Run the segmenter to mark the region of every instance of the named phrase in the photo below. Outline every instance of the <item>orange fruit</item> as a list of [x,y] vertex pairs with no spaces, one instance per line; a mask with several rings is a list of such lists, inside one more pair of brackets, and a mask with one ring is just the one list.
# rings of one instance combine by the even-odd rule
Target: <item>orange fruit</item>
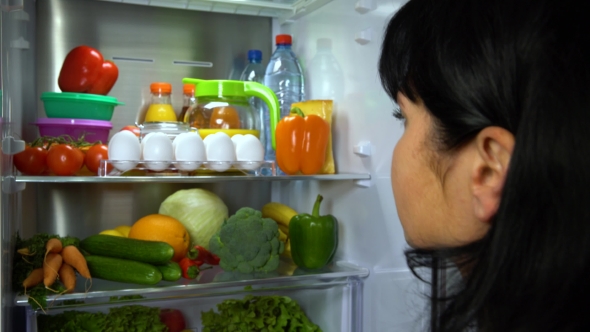
[[161,241],[170,244],[174,250],[174,255],[172,260],[178,262],[184,257],[185,257],[189,248],[190,237],[184,225],[174,218],[165,215],[157,214],[153,214],[144,217],[135,222],[130,229],[128,237],[131,238],[152,241]]

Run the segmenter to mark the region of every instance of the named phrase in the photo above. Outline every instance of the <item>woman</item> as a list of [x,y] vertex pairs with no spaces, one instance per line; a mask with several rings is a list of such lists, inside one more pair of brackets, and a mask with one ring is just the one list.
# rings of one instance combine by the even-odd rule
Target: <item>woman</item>
[[574,0],[411,0],[390,20],[383,42],[379,68],[382,83],[389,96],[400,106],[394,115],[403,121],[405,130],[393,153],[392,182],[397,209],[408,243],[414,248],[406,253],[410,267],[428,266],[442,270],[450,265],[431,266],[441,259],[457,267],[462,277],[455,284],[447,285],[446,297],[436,296],[434,300],[444,308],[434,324],[442,331],[464,331],[472,326],[479,331],[590,331],[590,205],[590,23],[588,5]]

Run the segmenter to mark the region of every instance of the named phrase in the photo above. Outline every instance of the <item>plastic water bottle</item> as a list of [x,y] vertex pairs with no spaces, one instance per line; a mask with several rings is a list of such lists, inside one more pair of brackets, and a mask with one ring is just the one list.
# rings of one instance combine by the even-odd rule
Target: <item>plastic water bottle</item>
[[[291,103],[299,102],[304,100],[304,75],[300,63],[291,48],[292,42],[292,35],[282,34],[276,36],[276,48],[270,59],[265,73],[264,84],[276,94],[280,105],[280,118],[290,115]],[[266,151],[266,156],[267,160],[275,160],[275,152],[271,149]]]
[[311,60],[307,69],[308,87],[308,92],[311,98],[309,99],[327,99],[335,101],[333,102],[341,101],[344,95],[344,85],[345,79],[341,67],[332,51],[332,40],[325,38],[321,38],[317,40],[317,51],[315,55]]
[[[250,104],[253,110],[255,110],[255,119],[257,125],[254,127],[260,129],[260,138],[261,142],[265,148],[265,151],[272,148],[270,134],[270,126],[268,108],[263,106],[264,102],[258,98],[252,97],[250,100]],[[249,63],[241,73],[240,80],[245,81],[251,81],[264,84],[265,67],[262,64],[262,52],[259,50],[248,50],[248,59]]]

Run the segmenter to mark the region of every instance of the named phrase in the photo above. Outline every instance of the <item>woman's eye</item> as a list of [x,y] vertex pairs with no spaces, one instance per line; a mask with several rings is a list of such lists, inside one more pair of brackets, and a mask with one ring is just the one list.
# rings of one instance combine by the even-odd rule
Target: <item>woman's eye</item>
[[406,119],[402,112],[400,108],[397,108],[393,110],[392,115],[397,119],[401,121],[405,126]]

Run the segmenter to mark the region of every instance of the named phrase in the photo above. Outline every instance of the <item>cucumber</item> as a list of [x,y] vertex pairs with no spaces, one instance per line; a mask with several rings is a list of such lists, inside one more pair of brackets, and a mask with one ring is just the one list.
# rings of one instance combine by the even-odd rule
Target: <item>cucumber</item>
[[90,273],[93,278],[103,279],[113,281],[146,285],[153,285],[162,280],[162,273],[155,266],[146,263],[123,259],[94,255],[88,255],[90,256],[85,256]]
[[175,281],[179,280],[182,276],[182,272],[181,268],[179,264],[175,262],[169,262],[168,264],[162,265],[158,265],[156,266],[162,274],[162,279],[166,281]]
[[91,254],[96,255],[118,258],[158,265],[167,263],[174,257],[174,248],[167,243],[158,241],[150,241],[107,235],[94,235],[84,239],[80,243],[80,247],[85,251]]

